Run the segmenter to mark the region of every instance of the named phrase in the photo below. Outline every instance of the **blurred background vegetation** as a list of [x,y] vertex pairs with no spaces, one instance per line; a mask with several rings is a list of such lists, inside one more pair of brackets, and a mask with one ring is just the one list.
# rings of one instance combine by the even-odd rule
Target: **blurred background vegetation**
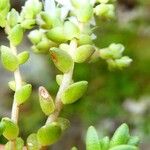
[[[99,60],[97,62],[89,64],[76,65],[74,76],[74,81],[85,80],[89,81],[89,87],[85,96],[75,104],[67,106],[63,109],[62,116],[71,120],[71,126],[59,142],[52,146],[51,150],[69,150],[71,146],[76,145],[82,150],[85,148],[84,141],[84,137],[88,126],[93,125],[96,127],[100,135],[111,135],[115,129],[123,122],[128,123],[131,129],[133,135],[138,135],[141,139],[141,150],[149,150],[150,146],[150,66],[150,0],[118,0],[117,5],[117,12],[116,10],[117,17],[114,21],[102,22],[98,18],[97,21],[98,26],[95,30],[95,34],[99,37],[95,41],[96,45],[101,48],[106,47],[112,42],[125,44],[126,49],[125,53],[134,59],[132,65],[128,68],[122,71],[109,71],[106,62]],[[21,108],[20,119],[21,135],[25,139],[31,132],[36,132],[39,127],[44,124],[46,119],[39,106],[37,90],[39,86],[42,85],[49,89],[52,96],[55,96],[58,89],[58,86],[55,81],[55,75],[59,73],[55,68],[48,56],[40,55],[35,55],[31,50],[31,57],[28,63],[21,68],[23,79],[24,79],[33,85],[34,89],[31,99],[23,106]],[[9,116],[11,112],[10,113],[12,102],[13,93],[7,86],[7,82],[13,79],[12,74],[4,70],[0,64],[0,117]],[[20,51],[26,49],[30,50],[30,42],[25,38],[23,44],[18,48]],[[0,45],[4,44],[8,44],[6,37],[2,29],[1,28],[0,39]],[[12,6],[18,10],[20,9],[24,1],[16,1],[12,1]],[[5,143],[5,139],[0,136],[0,143]]]

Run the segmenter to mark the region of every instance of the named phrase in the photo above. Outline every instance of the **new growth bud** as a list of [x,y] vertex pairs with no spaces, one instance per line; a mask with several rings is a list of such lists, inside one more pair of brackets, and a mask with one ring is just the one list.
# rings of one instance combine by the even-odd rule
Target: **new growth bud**
[[103,3],[98,5],[94,8],[94,13],[99,17],[103,19],[110,19],[114,18],[115,14],[115,12],[114,5],[112,4],[107,4]]
[[21,14],[22,20],[27,19],[34,19],[38,13],[42,10],[42,3],[38,0],[27,0],[24,7],[23,6]]
[[107,60],[108,65],[109,67],[109,69],[116,69],[114,68],[122,69],[129,66],[131,64],[132,60],[132,59],[127,56],[122,56],[122,54],[125,48],[124,47],[122,44],[117,44],[113,43],[107,48],[100,49],[99,53],[101,58]]

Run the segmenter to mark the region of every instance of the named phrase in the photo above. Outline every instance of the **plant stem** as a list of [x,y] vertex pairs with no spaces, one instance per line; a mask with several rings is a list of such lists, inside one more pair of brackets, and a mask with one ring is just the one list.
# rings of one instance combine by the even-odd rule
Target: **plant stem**
[[[56,111],[55,109],[54,113],[49,116],[46,122],[47,123],[45,124],[50,123],[56,120],[59,115],[59,114],[62,109],[63,105],[61,101],[61,96],[62,94],[70,84],[71,82],[74,68],[74,64],[73,66],[69,72],[64,74],[63,77],[63,79],[58,91],[55,101]],[[70,55],[73,56],[74,52],[75,51],[77,47],[77,43],[76,39],[73,39],[70,43]]]
[[[12,108],[11,119],[16,123],[18,123],[19,111],[19,107],[16,102],[15,98],[14,97]],[[18,69],[14,72],[14,76],[16,85],[16,90],[20,89],[22,85],[22,81],[20,71],[18,66]],[[15,47],[11,44],[10,43],[10,47],[14,55],[17,55],[17,51],[16,47]]]

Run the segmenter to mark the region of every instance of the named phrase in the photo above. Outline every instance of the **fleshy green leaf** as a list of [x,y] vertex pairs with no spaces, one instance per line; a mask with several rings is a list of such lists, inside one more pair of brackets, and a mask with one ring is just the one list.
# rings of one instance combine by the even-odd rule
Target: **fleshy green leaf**
[[92,44],[93,43],[92,40],[91,36],[87,34],[80,34],[80,36],[78,38],[78,44],[81,45]]
[[53,22],[52,21],[52,17],[46,12],[41,12],[37,17],[36,21],[39,26],[44,29],[51,29],[52,27]]
[[30,97],[32,90],[32,85],[31,84],[27,84],[23,86],[19,89],[17,90],[16,91],[14,96],[17,103],[19,105],[23,103]]
[[38,142],[39,142],[41,146],[45,146],[53,144],[60,138],[61,134],[61,128],[59,124],[55,122],[54,122],[50,124],[48,124],[40,128],[37,133]]
[[27,20],[23,20],[21,23],[21,27],[24,29],[32,29],[35,25],[36,21],[35,23],[35,19],[25,19]]
[[11,120],[12,119],[7,118],[3,118],[2,121],[4,123],[5,129],[3,132],[3,136],[7,139],[9,140],[13,140],[16,139],[19,133],[19,129],[18,125]]
[[10,7],[10,0],[0,0],[0,11],[7,7]]
[[45,38],[41,38],[43,39],[36,45],[36,47],[40,53],[48,53],[49,50],[51,46],[52,45],[49,45],[53,43],[50,43],[48,39],[44,37]]
[[1,60],[4,67],[6,69],[10,71],[14,71],[18,68],[19,64],[18,59],[12,52],[9,48],[5,46],[1,46]]
[[40,42],[42,38],[42,32],[38,30],[33,30],[29,33],[28,37],[33,44],[36,44]]
[[118,59],[115,60],[115,62],[118,68],[121,69],[125,67],[127,67],[131,64],[132,60],[132,59],[127,56],[123,56],[122,58]]
[[94,9],[95,14],[100,17],[106,19],[110,19],[114,18],[115,15],[114,6],[113,4],[103,4],[105,3],[97,5]]
[[64,92],[61,97],[61,99],[64,105],[65,104],[69,104],[73,103],[82,97],[85,92],[86,92],[88,83],[87,81],[79,81],[81,82],[77,82],[70,85]]
[[47,35],[48,39],[53,40],[51,41],[62,43],[67,41],[69,39],[67,39],[64,31],[64,27],[63,26],[59,26],[59,27],[52,28],[52,29],[48,31],[46,35]]
[[89,127],[87,132],[86,139],[86,150],[101,150],[101,149],[98,136],[96,131],[94,127],[92,126],[90,127]]
[[7,18],[7,22],[10,27],[11,27],[15,26],[18,22],[19,18],[19,13],[14,9],[10,9],[12,10],[8,13]]
[[40,88],[39,86],[39,99],[41,108],[44,113],[48,116],[52,113],[54,112],[55,108],[54,102],[52,98],[48,92],[45,88],[41,86]]
[[63,43],[59,45],[59,48],[67,52],[70,50],[70,45],[65,43]]
[[110,147],[114,147],[114,146],[123,144],[127,144],[128,141],[130,137],[129,133],[129,129],[127,125],[127,123],[126,125],[125,123],[121,125],[115,132],[112,138],[110,143]]
[[81,63],[87,60],[87,58],[88,60],[90,56],[94,53],[95,49],[93,46],[89,45],[83,45],[77,48],[73,57],[74,61],[78,63]]
[[50,50],[50,54],[53,61],[55,65],[58,69],[64,73],[68,72],[73,66],[73,61],[70,55],[65,51],[58,48],[51,48]]
[[39,148],[39,144],[37,138],[37,134],[33,133],[29,135],[27,139],[27,149],[30,150],[38,150]]
[[64,24],[64,29],[65,35],[68,40],[70,40],[78,36],[79,32],[79,28],[73,23],[69,21],[66,21]]
[[[21,139],[20,137],[16,139],[15,146],[15,150],[23,150],[24,144],[24,140],[23,142],[22,137]],[[12,144],[14,144],[10,141],[6,143],[5,146],[5,150],[12,150]]]
[[[14,91],[16,90],[16,82],[14,81],[9,81],[8,84],[9,88]],[[22,85],[26,85],[26,82],[22,82]]]
[[12,28],[10,32],[8,37],[11,43],[15,46],[19,45],[21,42],[23,38],[23,32],[24,32],[21,26],[21,25],[18,24]]
[[27,51],[25,51],[21,53],[17,55],[17,56],[19,63],[20,64],[24,64],[29,58],[29,52]]
[[122,54],[125,48],[122,44],[117,44],[113,43],[109,45],[109,50],[110,50],[112,54],[112,58],[115,59],[123,57],[122,56]]
[[93,14],[93,6],[91,4],[87,3],[85,4],[76,11],[76,14],[79,21],[85,23],[87,22],[92,18]]

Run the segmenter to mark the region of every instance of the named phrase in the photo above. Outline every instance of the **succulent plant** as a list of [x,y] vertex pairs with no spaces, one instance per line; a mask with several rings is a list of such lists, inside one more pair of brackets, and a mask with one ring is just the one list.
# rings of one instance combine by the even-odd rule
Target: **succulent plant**
[[[14,91],[14,100],[13,102],[11,118],[3,118],[0,123],[0,133],[9,140],[5,147],[6,150],[13,149],[19,150],[23,149],[24,143],[22,139],[18,137],[19,133],[18,119],[19,113],[19,107],[29,99],[32,92],[32,86],[21,79],[20,66],[27,62],[30,56],[28,51],[24,51],[18,54],[17,51],[17,47],[22,41],[26,30],[31,30],[28,37],[32,44],[33,53],[49,55],[54,64],[61,73],[55,77],[59,87],[55,100],[52,98],[49,91],[43,86],[39,86],[39,103],[44,114],[48,117],[46,123],[36,132],[28,136],[27,141],[27,149],[32,150],[36,150],[40,149],[44,146],[50,145],[58,141],[58,140],[69,125],[69,121],[65,118],[59,118],[60,113],[63,108],[63,105],[73,104],[83,96],[86,92],[88,85],[88,81],[73,81],[73,73],[75,64],[78,63],[92,62],[93,58],[101,58],[106,60],[110,69],[122,69],[125,67],[129,66],[132,61],[128,56],[123,56],[124,46],[121,44],[117,44],[113,43],[106,48],[100,48],[95,45],[93,41],[93,37],[92,22],[95,18],[95,16],[101,19],[109,20],[115,18],[114,4],[108,0],[97,0],[93,1],[89,0],[72,0],[68,1],[70,4],[69,10],[65,13],[61,10],[66,6],[59,5],[59,1],[51,0],[45,0],[43,3],[38,0],[26,0],[25,5],[22,7],[21,12],[17,12],[13,7],[10,11],[10,0],[0,0],[0,26],[4,28],[8,38],[10,45],[9,47],[2,45],[0,49],[1,51],[1,60],[5,69],[14,73],[14,81],[10,81],[8,84],[10,88]],[[111,140],[107,136],[100,140],[94,127],[89,127],[86,140],[87,150],[137,150],[138,138],[130,136],[127,125],[124,124],[118,128]],[[72,150],[77,150],[77,148],[73,146]],[[35,29],[32,27],[38,27]]]

